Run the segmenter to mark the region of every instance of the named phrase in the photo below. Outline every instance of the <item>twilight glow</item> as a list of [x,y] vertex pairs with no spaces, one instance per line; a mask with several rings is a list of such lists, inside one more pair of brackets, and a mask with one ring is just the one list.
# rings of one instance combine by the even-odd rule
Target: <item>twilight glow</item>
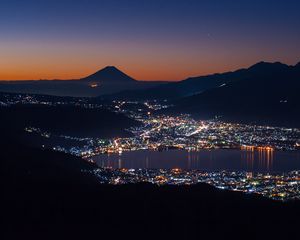
[[244,0],[236,1],[230,0],[214,1],[202,0],[168,0],[164,1],[154,0],[104,0],[100,1],[92,0],[53,0],[49,1],[27,0],[2,0],[0,11],[0,79],[7,80],[46,79],[72,79],[79,78],[96,71],[107,65],[114,65],[136,79],[143,80],[181,80],[187,77],[226,71],[248,66],[258,61],[280,61],[290,64],[294,64],[300,61],[300,19],[299,15],[300,7],[300,2],[296,0],[276,0],[272,1],[262,0]]

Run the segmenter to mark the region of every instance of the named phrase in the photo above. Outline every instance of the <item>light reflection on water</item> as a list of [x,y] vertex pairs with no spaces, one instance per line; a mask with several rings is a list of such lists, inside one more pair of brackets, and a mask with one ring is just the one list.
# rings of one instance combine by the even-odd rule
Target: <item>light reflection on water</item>
[[[259,169],[262,171],[272,172],[273,170],[274,155],[274,151],[273,150],[265,149],[260,149],[256,150],[250,149],[251,150],[244,149],[246,150],[241,150],[241,161],[246,164],[246,169],[252,169],[254,168],[254,164],[257,164]],[[294,158],[293,154],[291,153],[291,158]],[[284,159],[286,158],[282,156],[283,160]],[[276,152],[276,154],[282,155],[280,154]],[[295,157],[297,158],[297,154]]]
[[172,150],[160,152],[143,150],[131,152],[123,152],[122,155],[116,154],[103,154],[93,157],[93,160],[101,167],[124,168],[146,168],[157,169],[161,168],[168,169],[174,168],[189,169],[196,169],[206,171],[219,171],[223,170],[234,171],[274,172],[282,172],[296,170],[300,170],[300,152],[298,151],[293,152],[275,151],[261,149],[255,150],[227,150],[219,149],[217,150],[202,150],[198,152],[189,152],[181,150]]

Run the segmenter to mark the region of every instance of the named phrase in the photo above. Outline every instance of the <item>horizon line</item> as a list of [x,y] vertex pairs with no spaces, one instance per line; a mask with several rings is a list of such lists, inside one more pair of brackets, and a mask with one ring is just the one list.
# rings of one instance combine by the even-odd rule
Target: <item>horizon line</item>
[[81,80],[104,69],[108,67],[114,67],[128,76],[132,78],[136,81],[143,82],[178,82],[186,80],[190,78],[204,77],[216,74],[221,74],[229,72],[232,72],[244,69],[247,69],[257,64],[262,63],[268,63],[272,64],[279,63],[287,66],[292,67],[296,66],[300,64],[300,62],[298,62],[294,65],[292,65],[286,64],[280,61],[264,61],[264,60],[255,63],[247,67],[244,67],[238,68],[234,70],[228,70],[217,72],[213,72],[206,74],[202,74],[192,76],[188,76],[182,79],[177,80],[173,80],[169,79],[168,80],[150,79],[145,80],[141,79],[137,79],[130,76],[130,75],[123,71],[118,67],[114,65],[108,65],[103,67],[99,70],[96,70],[92,73],[82,77],[76,78],[62,79],[64,78],[46,78],[26,79],[0,79],[0,82],[16,82],[21,81],[19,82],[34,81],[76,81]]

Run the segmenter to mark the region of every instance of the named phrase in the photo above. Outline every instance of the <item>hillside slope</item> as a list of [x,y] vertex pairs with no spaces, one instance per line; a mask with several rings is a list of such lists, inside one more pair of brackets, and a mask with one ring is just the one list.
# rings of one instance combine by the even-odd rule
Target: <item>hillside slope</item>
[[92,109],[70,106],[57,106],[35,105],[16,105],[8,107],[0,107],[1,121],[1,128],[6,131],[17,132],[23,132],[25,127],[34,127],[54,134],[71,136],[76,137],[89,137],[110,138],[124,136],[122,137],[130,136],[130,133],[125,130],[129,128],[138,125],[139,123],[129,118],[122,114],[118,114],[105,109]]
[[249,122],[264,124],[271,124],[295,127],[300,127],[299,123],[300,117],[298,109],[300,102],[299,92],[300,90],[300,70],[299,65],[293,66],[289,66],[279,63],[266,63],[262,62],[253,66],[247,70],[247,77],[241,79],[236,81],[232,81],[222,87],[211,89],[199,94],[184,98],[174,102],[175,106],[167,111],[170,113],[190,113],[195,117],[204,119],[211,118],[218,116],[223,120]]

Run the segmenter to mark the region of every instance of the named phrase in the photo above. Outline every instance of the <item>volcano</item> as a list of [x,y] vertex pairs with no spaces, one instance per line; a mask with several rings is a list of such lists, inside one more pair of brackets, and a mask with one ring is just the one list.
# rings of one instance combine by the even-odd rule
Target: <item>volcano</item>
[[100,70],[93,74],[81,79],[83,81],[91,82],[108,83],[133,83],[137,81],[121,71],[117,68],[113,66],[108,66]]

